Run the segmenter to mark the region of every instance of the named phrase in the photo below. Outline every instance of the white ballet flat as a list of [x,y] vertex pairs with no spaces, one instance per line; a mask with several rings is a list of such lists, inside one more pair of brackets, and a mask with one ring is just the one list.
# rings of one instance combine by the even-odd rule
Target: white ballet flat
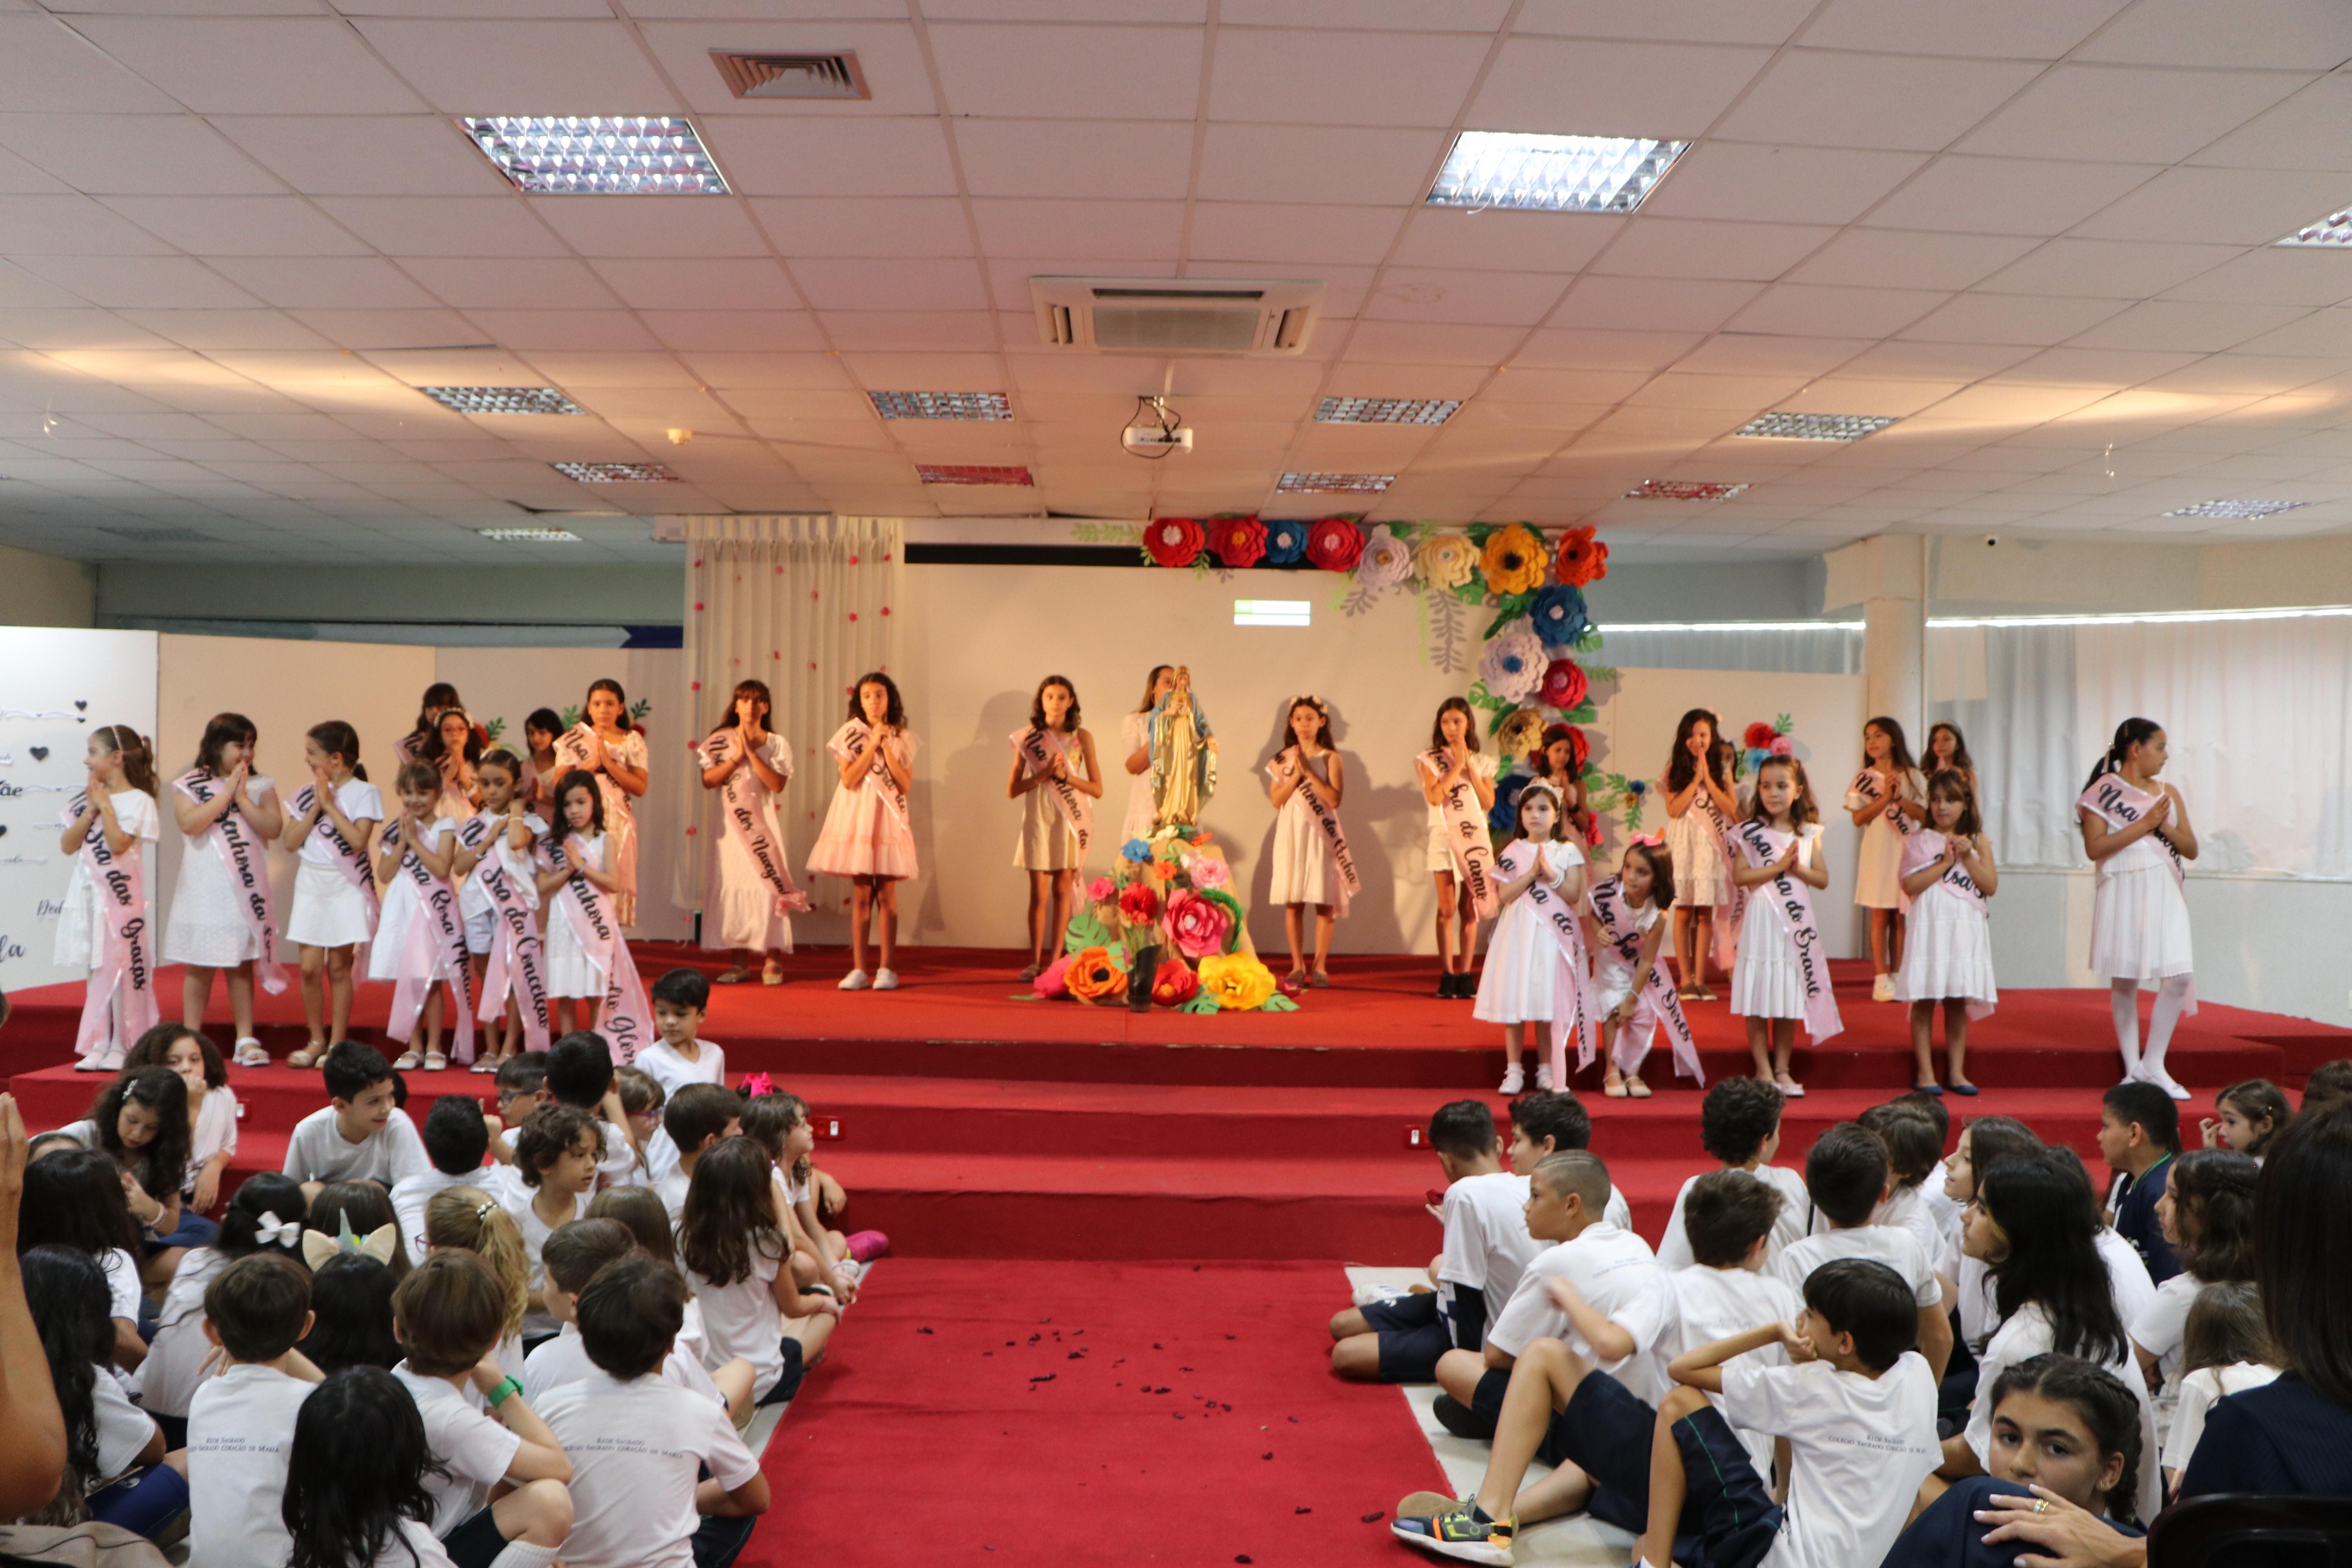
[[845,991],[861,991],[872,988],[873,982],[863,969],[852,970],[839,984],[838,988]]
[[236,1065],[249,1067],[268,1067],[271,1059],[267,1050],[257,1038],[247,1037],[236,1041],[233,1059]]
[[876,973],[872,984],[874,989],[879,991],[890,991],[898,989],[900,984],[899,980],[894,970],[887,968],[881,968]]
[[1507,1071],[1498,1088],[1497,1093],[1507,1096],[1520,1093],[1526,1085],[1522,1068],[1516,1063],[1507,1067]]
[[2177,1101],[2187,1101],[2192,1098],[2191,1092],[2177,1082],[2159,1067],[2150,1068],[2143,1064],[2140,1074],[2141,1080],[2158,1088]]
[[1550,1068],[1549,1063],[1540,1063],[1535,1069],[1535,1087],[1538,1092],[1550,1091],[1554,1087]]

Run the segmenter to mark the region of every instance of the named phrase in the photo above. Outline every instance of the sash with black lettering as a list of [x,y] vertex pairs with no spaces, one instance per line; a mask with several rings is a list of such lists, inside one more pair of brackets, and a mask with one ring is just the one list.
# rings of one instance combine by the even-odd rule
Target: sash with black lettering
[[1030,775],[1045,781],[1035,787],[1046,791],[1077,840],[1081,867],[1091,839],[1092,798],[1076,788],[1068,779],[1054,776],[1052,769],[1053,757],[1059,752],[1066,760],[1077,754],[1074,737],[1067,741],[1033,725],[1026,725],[1011,734],[1009,742],[1026,765]]
[[1339,884],[1340,893],[1334,905],[1336,912],[1344,917],[1349,900],[1360,891],[1360,880],[1336,809],[1323,797],[1312,769],[1305,765],[1295,744],[1285,749],[1267,767],[1269,776],[1277,780],[1297,778],[1296,794],[1327,841]]
[[605,988],[597,1025],[621,1066],[632,1064],[643,1042],[652,1038],[649,1006],[632,955],[599,890],[582,871],[571,846],[578,842],[577,836],[560,841],[551,833],[541,847],[551,868],[568,873],[567,879],[556,894],[556,911],[567,923],[583,953],[603,978]]
[[[1672,1058],[1677,1074],[1692,1078],[1703,1088],[1704,1075],[1693,1036],[1663,959],[1654,957],[1648,975],[1637,977],[1634,989],[1645,998],[1653,1014],[1667,1027]],[[1588,896],[1599,936],[1610,944],[1629,973],[1637,965],[1645,934],[1623,893],[1622,876],[1612,876],[1594,884]]]
[[[722,835],[740,842],[774,899],[776,913],[781,916],[811,910],[808,896],[797,889],[790,874],[782,846],[769,833],[761,790],[748,763],[730,773],[719,788]],[[700,765],[706,768],[721,764],[734,757],[740,742],[740,731],[724,728],[709,736],[701,748]]]
[[456,1060],[468,1065],[476,1058],[475,1016],[478,1004],[455,886],[433,874],[411,848],[402,846],[400,824],[396,819],[384,828],[383,846],[403,849],[396,875],[407,879],[416,893],[416,906],[398,963],[397,977],[386,1024],[386,1039],[404,1050],[421,1009],[435,985],[446,979],[456,988],[459,1004],[453,1027]]
[[[2137,822],[2157,805],[2158,798],[2129,784],[2116,773],[2100,774],[2077,800],[2078,808],[2092,810],[2116,830]],[[2185,860],[2159,826],[2147,835],[2162,847],[2177,889],[2185,885]],[[2115,856],[2097,862],[2094,880],[2103,880],[2114,873]],[[2198,1009],[2193,976],[2189,980],[2183,1014],[2194,1014]]]
[[[366,845],[352,846],[336,827],[332,816],[321,809],[311,833],[323,837],[334,858],[334,866],[362,896],[367,914],[367,925],[372,938],[380,911],[379,900]],[[308,815],[316,797],[316,784],[306,784],[289,803],[297,816]],[[354,965],[364,966],[367,940],[354,945]]]
[[[1980,921],[1989,917],[1986,896],[1963,866],[1956,860],[1937,881],[1911,900],[1915,907],[1919,901],[1939,890],[1958,900]],[[1950,838],[1937,830],[1924,826],[1906,842],[1898,875],[1906,878],[1942,858]],[[1969,997],[1967,1011],[1970,1020],[1980,1019],[1995,1011],[1993,1004]],[[1910,942],[1919,940],[1916,931],[1906,934],[1906,952]],[[1940,1000],[1944,998],[1916,997],[1911,1000]]]
[[1874,768],[1865,766],[1850,784],[1846,796],[1848,811],[1860,809],[1864,802],[1882,804],[1885,808],[1882,814],[1906,839],[1922,826],[1907,813],[1899,809],[1901,799],[1899,783],[1894,785]]
[[[1590,964],[1581,929],[1573,907],[1555,890],[1537,879],[1523,895],[1552,938],[1557,962],[1550,1026],[1552,1081],[1556,1087],[1569,1083],[1565,1064],[1566,1045],[1572,1033],[1576,1038],[1579,1071],[1591,1063],[1597,1052],[1598,1035],[1590,973]],[[1501,869],[1514,876],[1529,864],[1539,847],[1522,839],[1507,847]],[[1549,851],[1569,847],[1564,845],[1548,844],[1539,847]]]
[[1730,889],[1729,902],[1711,923],[1711,944],[1716,963],[1728,974],[1736,961],[1738,935],[1744,917],[1748,889],[1741,888],[1729,873],[1739,858],[1735,844],[1733,825],[1727,821],[1703,784],[1693,798],[1693,808],[1702,812],[1709,826],[1706,837],[1722,860],[1726,882]]
[[[152,956],[148,941],[149,916],[142,851],[135,837],[126,854],[117,856],[106,841],[104,816],[94,815],[77,853],[94,898],[96,912],[91,946],[92,971],[88,978],[75,1049],[86,1058],[112,1047],[124,1047],[158,1022],[159,1010],[152,988]],[[86,792],[77,794],[67,806],[61,824],[69,827],[89,806]]]
[[[1444,825],[1444,838],[1460,880],[1469,891],[1479,918],[1492,920],[1498,910],[1495,880],[1495,858],[1484,813],[1480,811],[1467,764],[1461,775],[1441,798],[1439,807]],[[1433,781],[1444,777],[1452,762],[1449,750],[1441,747],[1421,754],[1416,760]]]
[[[268,994],[285,993],[289,984],[276,956],[278,934],[272,906],[266,845],[253,836],[239,809],[232,804],[199,837],[211,846],[225,864],[258,955],[253,962],[255,975]],[[198,768],[180,776],[173,784],[201,806],[208,805],[227,789],[226,782],[207,770]]]
[[545,1051],[550,1041],[549,1004],[542,941],[534,913],[536,903],[518,884],[516,875],[503,858],[506,818],[482,814],[467,820],[457,828],[458,842],[478,858],[470,874],[491,901],[493,938],[475,1016],[487,1023],[503,1016],[509,994],[520,987],[520,1011],[527,1050]]
[[[873,790],[887,804],[903,826],[908,823],[908,804],[906,793],[900,789],[885,759],[890,744],[887,741],[875,749],[859,788]],[[854,762],[873,731],[863,719],[852,719],[828,743],[828,751],[845,761]]]
[[[1815,918],[1807,883],[1785,872],[1749,890],[1751,897],[1763,897],[1790,941],[1804,985],[1804,1024],[1815,1045],[1840,1033],[1843,1026],[1833,995],[1827,958]],[[1752,818],[1740,824],[1734,837],[1752,868],[1759,868],[1775,863],[1793,839]]]

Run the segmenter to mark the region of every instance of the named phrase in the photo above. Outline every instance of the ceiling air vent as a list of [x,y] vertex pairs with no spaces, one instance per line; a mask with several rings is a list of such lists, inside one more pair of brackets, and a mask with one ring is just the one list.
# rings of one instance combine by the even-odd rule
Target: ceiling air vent
[[711,58],[733,95],[740,99],[866,100],[872,95],[860,69],[855,51],[818,54],[744,53],[712,49]]
[[1296,356],[1304,351],[1319,311],[1325,286],[1318,280],[1162,279],[1086,277],[1034,277],[1030,282],[1042,337],[1048,345],[1082,351],[1152,356],[1206,355],[1240,357]]

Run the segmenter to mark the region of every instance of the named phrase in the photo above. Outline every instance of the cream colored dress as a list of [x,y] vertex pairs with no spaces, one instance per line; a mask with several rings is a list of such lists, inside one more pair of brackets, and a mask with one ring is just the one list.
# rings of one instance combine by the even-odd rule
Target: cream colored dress
[[[1085,858],[1074,830],[1057,805],[1052,790],[1040,785],[1021,795],[1023,817],[1013,865],[1019,868],[1040,871],[1081,870]],[[1071,778],[1091,780],[1087,769],[1085,751],[1073,734],[1066,757]],[[1148,810],[1150,799],[1149,774],[1138,779]]]

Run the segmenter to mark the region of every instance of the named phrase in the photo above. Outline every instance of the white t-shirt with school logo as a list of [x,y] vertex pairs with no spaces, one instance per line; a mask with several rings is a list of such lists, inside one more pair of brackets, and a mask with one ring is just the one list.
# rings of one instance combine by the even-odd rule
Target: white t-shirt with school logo
[[191,1401],[187,1447],[191,1562],[205,1568],[284,1568],[293,1546],[279,1512],[297,1417],[313,1385],[265,1365],[237,1364],[200,1384]]
[[[565,1322],[555,1339],[545,1341],[529,1353],[521,1373],[524,1394],[534,1409],[554,1390],[583,1380],[601,1370],[591,1361],[576,1322]],[[666,1358],[658,1375],[665,1381],[724,1405],[724,1400],[697,1355],[679,1345]]]
[[[1655,1363],[1649,1353],[1670,1308],[1651,1248],[1637,1236],[1603,1220],[1591,1226],[1573,1239],[1549,1247],[1528,1263],[1508,1301],[1490,1323],[1487,1342],[1515,1358],[1538,1339],[1556,1337],[1612,1375],[1636,1395],[1654,1405],[1660,1394]],[[1633,1349],[1623,1360],[1604,1363],[1552,1300],[1546,1285],[1552,1279],[1567,1279],[1594,1310],[1633,1336]]]
[[691,1539],[699,1523],[694,1504],[698,1467],[706,1467],[721,1488],[732,1491],[759,1474],[759,1464],[738,1435],[724,1406],[652,1374],[622,1383],[601,1370],[556,1389],[538,1409],[572,1463],[573,1527],[561,1554],[571,1568],[692,1568]]
[[1776,1274],[1802,1298],[1805,1279],[1815,1269],[1829,1262],[1855,1258],[1876,1260],[1892,1268],[1912,1289],[1916,1305],[1928,1309],[1941,1304],[1942,1289],[1916,1239],[1908,1231],[1892,1226],[1866,1225],[1806,1237],[1786,1247],[1773,1268]]
[[1530,1180],[1504,1171],[1463,1177],[1446,1188],[1442,1205],[1444,1237],[1437,1275],[1440,1282],[1483,1291],[1490,1322],[1508,1300],[1528,1264],[1549,1245],[1528,1234],[1524,1213]]
[[304,1117],[289,1135],[282,1173],[298,1182],[331,1183],[373,1179],[388,1189],[403,1179],[433,1169],[414,1123],[402,1110],[394,1109],[386,1124],[353,1144],[338,1129],[336,1109],[331,1104]]
[[1937,1385],[1926,1360],[1908,1351],[1876,1379],[1819,1361],[1773,1367],[1729,1363],[1723,1367],[1722,1411],[1732,1426],[1789,1438],[1792,1469],[1784,1522],[1761,1568],[1852,1568],[1880,1563],[1901,1532],[1922,1482],[1942,1461],[1936,1425]]
[[[1695,1266],[1664,1272],[1661,1279],[1672,1307],[1652,1348],[1661,1388],[1671,1384],[1666,1370],[1672,1362],[1691,1351],[1771,1323],[1793,1320],[1803,1304],[1788,1284],[1766,1272]],[[1769,1488],[1772,1476],[1773,1435],[1733,1427]],[[1777,1342],[1733,1357],[1733,1363],[1767,1366],[1789,1364],[1786,1347]],[[1709,1399],[1720,1411],[1722,1396],[1710,1394]]]
[[414,1372],[404,1361],[393,1368],[393,1374],[413,1395],[424,1425],[429,1456],[447,1469],[446,1477],[426,1473],[423,1483],[436,1505],[432,1528],[436,1537],[446,1538],[487,1504],[488,1489],[505,1477],[520,1447],[520,1436],[478,1407],[446,1378]]

